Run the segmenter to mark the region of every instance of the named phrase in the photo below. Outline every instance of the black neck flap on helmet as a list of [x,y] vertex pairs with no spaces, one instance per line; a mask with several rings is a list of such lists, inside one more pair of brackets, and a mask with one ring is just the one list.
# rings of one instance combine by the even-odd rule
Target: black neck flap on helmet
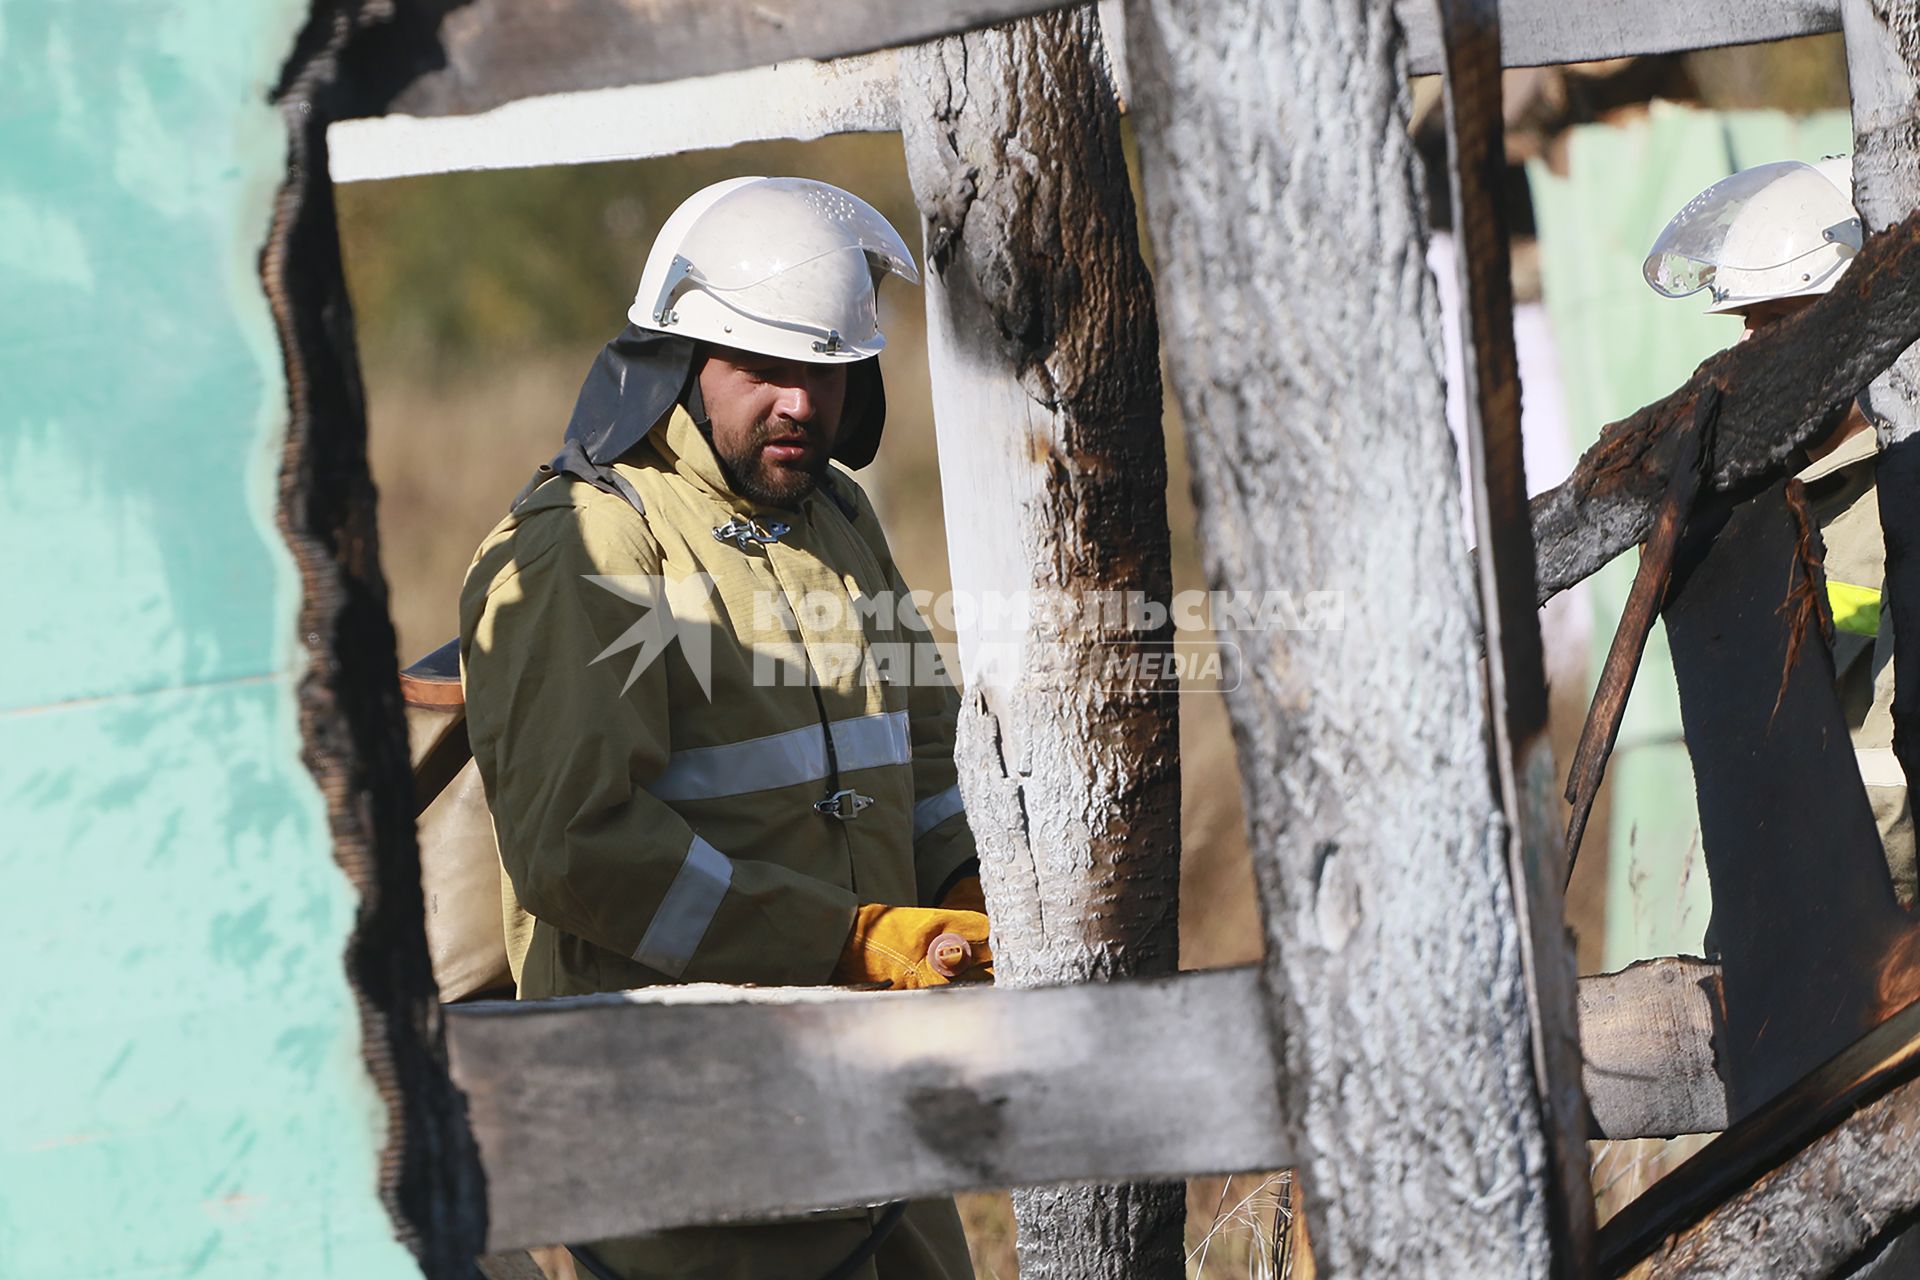
[[[625,500],[644,514],[640,496],[610,465],[636,447],[675,404],[687,404],[705,436],[711,433],[694,375],[701,345],[690,339],[629,325],[603,348],[583,383],[560,452],[539,470],[511,504],[516,508],[553,475],[571,475]],[[853,470],[873,461],[885,424],[885,394],[877,357],[848,365],[848,384],[841,425],[830,457]]]

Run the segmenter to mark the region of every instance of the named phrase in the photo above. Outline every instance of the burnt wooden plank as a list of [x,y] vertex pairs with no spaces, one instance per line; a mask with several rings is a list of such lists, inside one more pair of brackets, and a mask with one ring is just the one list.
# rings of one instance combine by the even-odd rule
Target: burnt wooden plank
[[1067,6],[1056,0],[888,0],[884,3],[819,4],[808,0],[433,0],[405,11],[385,39],[369,40],[357,69],[362,92],[354,115],[397,113],[420,116],[470,114],[534,96],[679,80],[799,59],[828,59],[921,42]]
[[1885,1018],[1890,1002],[1880,989],[1890,959],[1901,972],[1911,927],[1896,901],[1835,686],[1831,654],[1812,611],[1824,597],[1824,579],[1800,548],[1802,537],[1818,537],[1795,516],[1784,481],[1730,511],[1702,512],[1694,521],[1665,616],[1699,800],[1701,829],[1714,902],[1707,942],[1721,962],[1726,1021],[1722,1058],[1732,1116],[1746,1115]]
[[[1600,1275],[1619,1275],[1735,1198],[1759,1192],[1708,1230],[1727,1234],[1733,1264],[1722,1269],[1667,1269],[1666,1275],[1708,1274],[1729,1277],[1832,1274],[1832,1266],[1780,1269],[1753,1247],[1755,1222],[1766,1220],[1768,1190],[1784,1179],[1812,1189],[1802,1202],[1858,1208],[1844,1190],[1847,1183],[1865,1184],[1890,1171],[1895,1175],[1895,1193],[1872,1207],[1883,1226],[1920,1208],[1920,1169],[1915,1169],[1914,1152],[1920,1148],[1920,1085],[1913,1082],[1920,1065],[1920,1003],[1906,1007],[1714,1141],[1610,1220],[1599,1232]],[[1894,1140],[1880,1148],[1895,1161],[1863,1160],[1857,1142],[1877,1131],[1893,1133]],[[1782,1219],[1796,1230],[1805,1228],[1809,1216],[1798,1212]]]
[[1697,400],[1695,411],[1676,443],[1673,474],[1662,497],[1637,572],[1596,686],[1594,698],[1569,768],[1565,796],[1572,806],[1567,828],[1565,880],[1570,881],[1583,836],[1620,728],[1631,689],[1652,626],[1666,595],[1684,524],[1694,505],[1706,459],[1711,451],[1712,422],[1719,405],[1718,391],[1711,387]]
[[1584,1276],[1590,1269],[1594,1223],[1572,941],[1565,926],[1565,850],[1552,797],[1553,759],[1547,732],[1547,686],[1535,591],[1535,558],[1527,501],[1504,182],[1506,165],[1501,94],[1501,17],[1497,0],[1438,0],[1453,219],[1458,245],[1460,332],[1465,371],[1464,416],[1487,674],[1499,799],[1505,820],[1509,884],[1517,917],[1532,1041],[1532,1065],[1549,1158],[1549,1224],[1554,1272]]
[[1832,429],[1862,390],[1920,336],[1920,215],[1915,215],[1873,237],[1834,290],[1801,311],[1703,362],[1684,386],[1605,430],[1565,482],[1533,499],[1532,510],[1538,565],[1537,596],[1541,602],[1590,574],[1646,537],[1671,470],[1677,437],[1709,383],[1723,395],[1709,480],[1715,491],[1756,486],[1793,470],[1799,447]]
[[278,461],[274,517],[299,573],[298,725],[303,758],[325,810],[335,861],[354,888],[355,925],[341,962],[363,1030],[361,1054],[381,1105],[372,1119],[387,1131],[377,1186],[397,1238],[410,1248],[426,1278],[466,1275],[483,1233],[482,1167],[448,1071],[424,929],[425,911],[386,581],[381,570],[375,491],[367,461],[364,402],[333,197],[327,174],[325,132],[340,96],[340,61],[352,49],[364,7],[353,0],[315,0],[270,97],[287,130],[286,177],[271,200],[272,221],[257,255],[258,282],[273,316],[284,366],[284,451]]
[[[829,59],[921,42],[1063,7],[1059,0],[910,0],[822,5],[796,0],[426,0],[403,7],[356,52],[355,75],[360,91],[354,114],[402,113],[419,116],[469,114],[533,96],[679,80],[804,58]],[[1615,0],[1602,4],[1566,5],[1554,0],[1509,0],[1499,6],[1501,63],[1507,66],[1545,65],[1754,42],[1838,30],[1838,0],[1716,0],[1680,6],[1665,0]],[[1406,37],[1410,69],[1416,74],[1437,73],[1444,63],[1437,15],[1428,0],[1401,0],[1396,6]]]
[[444,1010],[451,1059],[486,1166],[489,1251],[603,1238],[694,1223],[742,1220],[983,1187],[1273,1169],[1292,1162],[1258,970],[1241,968],[1114,984],[1003,991],[980,986],[900,993],[686,986],[554,1001],[453,1005]]
[[[930,43],[900,55],[899,110],[909,176],[926,231],[925,284],[927,354],[943,489],[976,497],[946,506],[951,583],[959,595],[985,599],[1014,588],[1069,600],[1171,600],[1172,578],[1156,310],[1128,181],[1121,124],[1096,10],[1086,7]],[[1019,988],[1164,975],[1179,968],[1180,756],[1176,682],[1114,677],[1115,654],[1172,650],[1172,623],[1126,629],[1090,608],[1065,611],[1022,633],[1023,661],[980,669],[977,654],[1007,647],[1008,631],[989,617],[955,626],[965,677],[953,749],[993,926],[996,983]],[[1183,1182],[1016,1189],[1013,1199],[1023,1274],[1093,1280],[1179,1280],[1186,1275]]]
[[[1920,23],[1914,0],[1840,0],[1852,107],[1854,202],[1868,231],[1877,231],[1920,208],[1920,44],[1913,36]],[[1884,544],[1885,625],[1891,628],[1895,689],[1892,708],[1894,752],[1905,777],[1912,778],[1920,767],[1920,350],[1911,348],[1860,397],[1860,405],[1874,425],[1881,452],[1876,464],[1876,483]],[[1920,1231],[1910,1229],[1871,1264],[1874,1277],[1920,1273]]]
[[[1880,1243],[1901,1229],[1920,1206],[1920,1083],[1908,1083],[1868,1106],[1721,1206],[1695,1227],[1671,1239],[1647,1263],[1644,1280],[1816,1280],[1839,1275],[1880,1280],[1910,1280],[1920,1266],[1910,1228],[1888,1247]],[[1854,1266],[1869,1251],[1874,1257],[1862,1268]]]

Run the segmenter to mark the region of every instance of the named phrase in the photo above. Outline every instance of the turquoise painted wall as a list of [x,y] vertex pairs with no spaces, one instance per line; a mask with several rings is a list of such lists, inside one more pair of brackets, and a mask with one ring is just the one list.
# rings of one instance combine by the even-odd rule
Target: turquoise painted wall
[[376,1164],[386,1122],[366,1072],[342,958],[355,898],[332,859],[321,798],[300,761],[293,686],[304,661],[294,633],[297,578],[273,524],[275,475],[286,418],[280,356],[255,268],[285,156],[284,129],[265,99],[307,10],[303,0],[214,5],[127,0],[0,0],[0,641],[0,881],[8,889],[0,1034],[0,1274],[11,1280],[46,1277],[417,1277],[376,1196]]
[[[1702,359],[1738,339],[1738,318],[1705,315],[1702,297],[1671,301],[1645,285],[1640,263],[1666,222],[1698,191],[1739,168],[1778,159],[1814,159],[1851,150],[1851,119],[1843,110],[1796,117],[1777,112],[1707,112],[1657,102],[1648,115],[1622,125],[1587,126],[1571,131],[1564,177],[1536,162],[1529,175],[1541,241],[1543,290],[1561,360],[1573,445],[1583,452],[1602,428],[1681,386]],[[1663,627],[1656,627],[1650,638],[1610,766],[1612,797],[1603,967],[1612,971],[1640,958],[1700,953],[1711,901],[1699,839],[1693,781],[1681,734],[1677,694]],[[1595,621],[1594,674],[1603,662],[1639,560],[1629,553],[1591,579]]]

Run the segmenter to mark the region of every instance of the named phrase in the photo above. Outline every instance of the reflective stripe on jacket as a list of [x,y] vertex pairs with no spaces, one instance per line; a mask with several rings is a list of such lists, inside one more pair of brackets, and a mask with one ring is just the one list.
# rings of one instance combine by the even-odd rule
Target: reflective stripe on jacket
[[[462,653],[470,736],[496,822],[509,916],[524,908],[533,922],[509,920],[520,993],[527,997],[622,989],[673,980],[812,985],[828,979],[860,903],[926,904],[975,852],[960,804],[951,752],[957,699],[895,567],[869,502],[842,472],[829,481],[854,514],[818,489],[794,511],[759,510],[727,490],[715,455],[683,409],[676,408],[617,469],[643,500],[644,518],[626,501],[564,476],[545,483],[482,542],[461,597]],[[720,541],[714,531],[746,517],[790,526],[776,541]],[[844,818],[815,811],[836,792]]]

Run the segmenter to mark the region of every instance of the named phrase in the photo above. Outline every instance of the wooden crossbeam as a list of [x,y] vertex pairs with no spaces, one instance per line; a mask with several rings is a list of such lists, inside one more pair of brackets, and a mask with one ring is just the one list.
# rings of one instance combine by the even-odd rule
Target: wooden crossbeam
[[[706,1222],[742,1220],[970,1188],[1282,1168],[1293,1161],[1259,970],[1244,967],[1108,985],[1008,991],[972,987],[908,994],[689,986],[564,1001],[454,1004],[444,1010],[451,1062],[486,1163],[490,1250],[499,1251]],[[1720,1128],[1726,1115],[1712,1053],[1714,965],[1671,958],[1580,981],[1580,1022],[1597,1137],[1665,1136]]]
[[834,134],[897,130],[896,57],[891,52],[820,63],[802,60],[679,81],[546,95],[513,102],[482,114],[420,118],[404,115],[344,120],[332,126],[328,136],[331,177],[337,183],[388,179],[421,174],[635,160],[776,139],[808,140]]
[[[347,106],[348,115],[462,116],[535,96],[675,81],[802,59],[826,60],[902,46],[1067,6],[1056,0],[875,0],[824,5],[796,0],[434,0],[414,6],[389,28],[367,33],[355,46],[357,95]],[[1500,8],[1502,63],[1508,67],[1553,64],[1779,39],[1840,29],[1838,0],[1708,0],[1679,6],[1668,0],[1611,0],[1606,4],[1568,5],[1556,0],[1505,0]],[[1443,62],[1436,14],[1428,0],[1398,0],[1412,72],[1437,74]]]
[[808,0],[437,0],[427,7],[438,19],[412,18],[366,40],[367,71],[359,77],[363,94],[348,113],[435,116],[473,113],[538,95],[667,82],[808,58],[823,60],[905,46],[1062,7],[1060,0],[885,0],[879,3],[821,4]]
[[490,1251],[598,1239],[693,1223],[745,1220],[971,1188],[1274,1169],[1291,1163],[1257,969],[1233,969],[1121,984],[1012,991],[972,988],[906,993],[688,986],[556,1001],[454,1005],[445,1010],[450,1059],[486,1163]]

